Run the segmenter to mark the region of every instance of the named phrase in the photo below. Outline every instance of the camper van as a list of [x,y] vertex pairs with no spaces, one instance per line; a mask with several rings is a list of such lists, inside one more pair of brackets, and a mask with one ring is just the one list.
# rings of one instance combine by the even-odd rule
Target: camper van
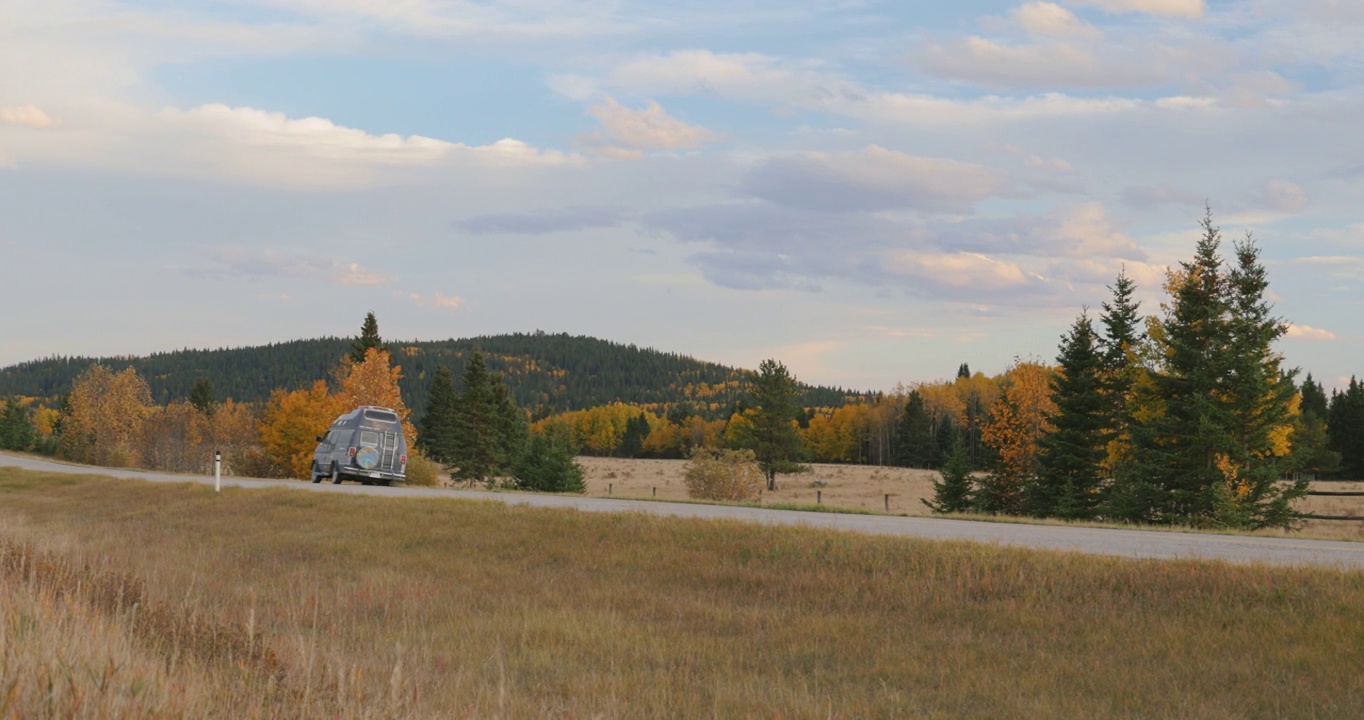
[[366,484],[390,485],[395,481],[404,480],[408,451],[401,421],[397,413],[392,409],[374,406],[363,406],[336,418],[326,434],[317,438],[318,444],[311,467],[311,481],[316,484],[328,477],[334,485],[349,479]]

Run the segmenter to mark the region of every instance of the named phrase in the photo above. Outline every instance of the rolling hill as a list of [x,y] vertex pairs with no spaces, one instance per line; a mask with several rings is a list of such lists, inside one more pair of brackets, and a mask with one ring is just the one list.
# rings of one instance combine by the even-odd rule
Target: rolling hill
[[[484,351],[491,369],[501,374],[518,403],[537,416],[616,402],[673,406],[686,405],[706,416],[725,412],[744,396],[744,370],[665,352],[588,337],[535,332],[435,341],[388,341],[396,362],[405,372],[401,386],[405,401],[419,413],[424,406],[437,367],[447,366],[460,378],[468,353],[476,347]],[[156,403],[186,398],[200,376],[211,380],[217,397],[252,403],[265,400],[274,389],[298,389],[328,376],[350,348],[350,338],[322,338],[231,349],[174,351],[142,357],[54,357],[0,368],[0,396],[19,395],[54,398],[68,392],[74,378],[97,361],[117,371],[131,366],[148,381]],[[805,386],[801,403],[807,406],[841,406],[850,394],[839,388]]]

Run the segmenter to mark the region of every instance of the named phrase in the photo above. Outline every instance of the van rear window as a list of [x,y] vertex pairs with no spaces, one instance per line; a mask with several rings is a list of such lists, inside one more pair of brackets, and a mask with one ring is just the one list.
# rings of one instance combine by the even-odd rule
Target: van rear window
[[395,413],[391,412],[376,410],[365,410],[364,415],[366,419],[394,423],[398,422],[398,417]]
[[360,445],[363,447],[377,447],[379,443],[379,434],[372,431],[361,431],[360,436]]

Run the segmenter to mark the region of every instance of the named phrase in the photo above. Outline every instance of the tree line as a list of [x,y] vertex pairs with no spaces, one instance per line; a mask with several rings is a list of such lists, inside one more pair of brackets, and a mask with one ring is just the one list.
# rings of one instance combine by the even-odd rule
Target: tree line
[[[499,373],[515,402],[535,418],[622,401],[637,403],[661,412],[683,411],[710,419],[726,417],[744,394],[744,370],[701,361],[683,355],[585,337],[535,332],[439,341],[391,341],[385,349],[405,370],[398,386],[418,421],[424,412],[439,368],[445,367],[461,378],[476,348],[491,371]],[[350,338],[322,338],[243,348],[212,350],[182,350],[143,357],[85,358],[51,358],[0,368],[0,397],[22,396],[52,401],[69,391],[75,378],[97,363],[117,373],[131,367],[147,381],[152,401],[161,405],[189,398],[199,378],[209,378],[218,394],[245,403],[266,402],[274,389],[303,390],[330,372],[337,358],[349,352]],[[838,407],[857,394],[838,388],[801,386],[803,405]]]

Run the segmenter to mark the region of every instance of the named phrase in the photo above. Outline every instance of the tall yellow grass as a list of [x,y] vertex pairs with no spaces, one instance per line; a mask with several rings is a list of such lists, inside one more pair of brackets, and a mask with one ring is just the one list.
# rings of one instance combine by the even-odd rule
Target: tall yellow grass
[[[0,468],[0,530],[16,569],[4,572],[4,660],[0,692],[13,688],[4,713],[22,717],[65,716],[592,717],[1361,717],[1364,706],[1364,574],[1195,562],[1137,561],[638,515],[603,515],[478,503],[223,489],[52,476]],[[162,607],[165,619],[152,631],[123,603],[100,601],[90,583],[135,588],[140,607]],[[120,670],[102,692],[96,680],[56,681],[64,667],[80,668],[72,676],[98,678],[109,657]],[[187,647],[186,635],[195,630],[215,639]],[[51,582],[22,568],[49,563]]]

